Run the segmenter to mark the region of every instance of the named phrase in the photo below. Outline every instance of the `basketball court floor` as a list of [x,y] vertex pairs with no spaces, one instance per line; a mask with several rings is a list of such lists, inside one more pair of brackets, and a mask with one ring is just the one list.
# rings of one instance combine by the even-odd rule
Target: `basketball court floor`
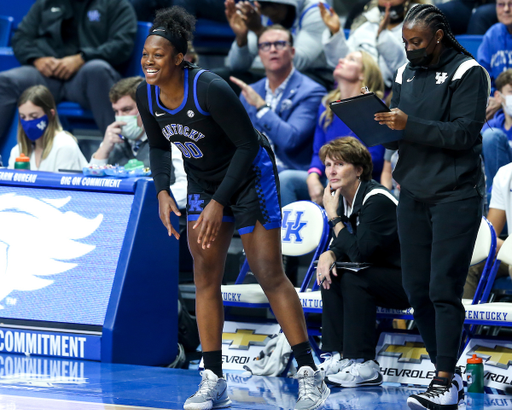
[[[0,410],[127,410],[180,409],[188,396],[194,393],[200,381],[198,370],[182,370],[154,367],[114,364],[19,355],[1,354],[0,359]],[[241,374],[227,373],[232,409],[294,409],[298,385],[295,379],[264,377],[246,377]],[[371,410],[407,410],[406,400],[409,395],[423,389],[394,385],[353,389],[332,389],[332,393],[325,405],[324,409]],[[512,396],[486,394],[467,397],[466,409],[512,409]]]

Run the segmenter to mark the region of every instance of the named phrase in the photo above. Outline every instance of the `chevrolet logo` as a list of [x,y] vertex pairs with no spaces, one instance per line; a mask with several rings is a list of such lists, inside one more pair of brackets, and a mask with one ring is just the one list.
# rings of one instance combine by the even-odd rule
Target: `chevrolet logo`
[[250,345],[257,346],[265,346],[269,338],[269,335],[263,334],[254,334],[255,331],[252,329],[237,329],[235,333],[228,333],[224,332],[222,336],[223,344],[230,344],[229,349],[233,349],[248,350]]
[[473,354],[477,354],[480,357],[485,360],[485,364],[493,366],[504,369],[508,369],[512,361],[512,349],[497,345],[493,347],[482,346],[476,345],[466,354],[471,357]]
[[423,359],[429,359],[429,356],[423,343],[413,342],[406,342],[405,345],[395,345],[385,344],[379,353],[379,355],[385,356],[398,357],[399,362],[415,363],[417,364],[421,363]]

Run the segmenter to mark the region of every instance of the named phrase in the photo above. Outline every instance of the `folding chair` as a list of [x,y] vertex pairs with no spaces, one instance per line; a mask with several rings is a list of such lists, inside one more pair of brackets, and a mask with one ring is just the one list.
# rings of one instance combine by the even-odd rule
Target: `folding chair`
[[488,303],[489,295],[492,288],[498,267],[502,261],[508,264],[512,264],[512,238],[510,235],[502,245],[496,257],[496,260],[485,282],[485,287],[479,304],[474,304],[470,306],[466,306],[466,316],[465,323],[472,325],[479,325],[512,327],[512,303],[504,302],[492,303]]
[[[318,259],[319,255],[327,249],[329,234],[328,218],[324,210],[315,203],[308,201],[296,201],[282,208],[282,222],[281,235],[283,256],[298,256],[305,255],[314,251],[314,255],[312,259],[300,288],[295,288],[299,292],[303,292],[307,287],[315,269],[314,261]],[[221,287],[224,306],[230,306],[260,308],[270,308],[269,302],[259,284],[243,284],[244,279],[250,268],[246,259],[234,285],[225,285]]]

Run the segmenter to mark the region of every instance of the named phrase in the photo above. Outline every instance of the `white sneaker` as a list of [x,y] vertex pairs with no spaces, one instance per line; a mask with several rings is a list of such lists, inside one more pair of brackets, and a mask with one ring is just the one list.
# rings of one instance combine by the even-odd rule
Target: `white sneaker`
[[407,403],[410,408],[414,410],[430,409],[431,410],[457,410],[458,408],[459,395],[458,386],[446,378],[435,377],[430,384],[426,392],[418,394],[412,395],[408,398]]
[[354,362],[350,359],[342,359],[340,353],[333,353],[335,354],[328,353],[324,353],[319,356],[325,360],[317,367],[324,372],[326,376],[333,374],[335,374],[339,372]]
[[330,394],[330,390],[326,385],[324,381],[325,376],[323,371],[319,370],[315,371],[309,366],[303,366],[298,371],[297,376],[299,383],[299,394],[297,402],[295,406],[295,410],[313,410],[319,408],[325,401]]
[[225,379],[219,377],[210,370],[204,370],[201,374],[202,380],[199,386],[198,391],[187,399],[184,405],[184,410],[205,410],[228,407],[232,404],[227,394],[227,383]]
[[377,386],[383,384],[383,378],[380,372],[380,365],[374,360],[368,360],[363,362],[357,361],[352,361],[352,364],[336,374],[327,376],[327,380],[332,383],[341,387],[346,387],[348,388],[366,386]]
[[453,375],[452,383],[457,385],[458,393],[458,404],[461,405],[465,402],[464,391],[464,386],[462,377],[462,373],[460,367],[457,367],[455,370],[454,377]]

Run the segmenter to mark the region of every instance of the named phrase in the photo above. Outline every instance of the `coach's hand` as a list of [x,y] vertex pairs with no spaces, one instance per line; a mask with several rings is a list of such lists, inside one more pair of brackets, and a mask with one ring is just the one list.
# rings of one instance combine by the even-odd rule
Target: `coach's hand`
[[175,202],[168,192],[163,190],[158,193],[159,211],[159,215],[162,222],[168,231],[168,235],[174,237],[179,240],[180,236],[179,232],[175,230],[171,223],[170,218],[170,213],[173,212],[178,216],[182,216]]
[[203,210],[193,227],[194,230],[200,225],[200,229],[197,242],[201,245],[202,249],[210,248],[212,242],[216,239],[222,223],[223,211],[224,206],[212,199]]
[[390,129],[395,130],[404,130],[406,126],[408,118],[408,115],[404,113],[404,112],[397,108],[393,108],[390,112],[383,112],[375,114],[374,119],[379,122],[380,125],[387,125]]

